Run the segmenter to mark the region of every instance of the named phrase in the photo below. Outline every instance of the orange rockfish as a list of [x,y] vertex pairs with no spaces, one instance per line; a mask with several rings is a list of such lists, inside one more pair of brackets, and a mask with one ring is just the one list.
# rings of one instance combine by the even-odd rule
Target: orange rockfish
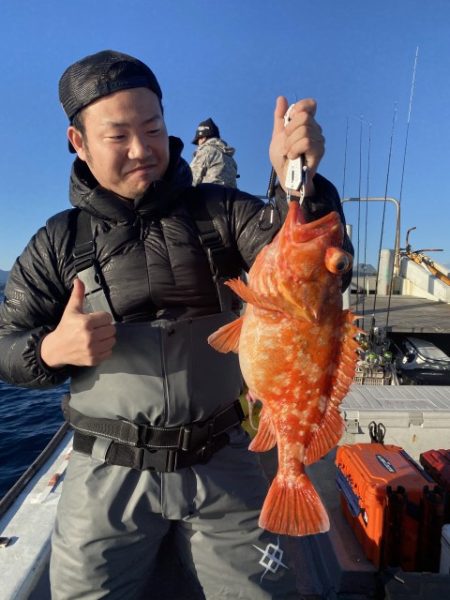
[[353,379],[358,345],[354,337],[360,331],[353,323],[356,317],[342,309],[341,276],[351,268],[352,256],[342,249],[343,227],[338,212],[332,212],[312,223],[304,223],[299,203],[293,200],[290,204],[286,221],[272,242],[262,249],[249,272],[248,285],[239,279],[226,282],[247,304],[244,314],[237,320],[219,329],[208,338],[209,343],[220,352],[238,351],[242,373],[252,395],[263,403],[258,431],[250,446],[252,451],[266,451],[278,445],[278,471],[272,483],[262,508],[259,523],[261,527],[276,533],[299,536],[326,532],[329,528],[328,515],[313,485],[305,472],[305,467],[321,458],[338,443],[344,428],[339,406]]

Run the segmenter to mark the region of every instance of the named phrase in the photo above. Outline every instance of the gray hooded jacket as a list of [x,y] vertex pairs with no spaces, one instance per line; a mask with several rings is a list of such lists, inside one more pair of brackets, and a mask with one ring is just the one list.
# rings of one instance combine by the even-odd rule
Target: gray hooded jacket
[[201,183],[213,183],[236,188],[237,168],[237,164],[233,157],[235,149],[219,138],[210,138],[196,150],[190,165],[193,178],[193,185],[197,185]]

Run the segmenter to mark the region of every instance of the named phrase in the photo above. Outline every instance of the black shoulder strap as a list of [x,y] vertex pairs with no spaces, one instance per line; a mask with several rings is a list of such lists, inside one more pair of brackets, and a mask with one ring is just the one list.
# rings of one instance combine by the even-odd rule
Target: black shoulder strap
[[[240,273],[236,266],[240,261],[236,251],[226,245],[214,223],[213,206],[217,212],[224,212],[227,189],[215,186],[208,189],[208,197],[197,193],[189,204],[190,213],[194,220],[200,242],[207,256],[222,312],[231,310],[237,303],[230,289],[223,282],[230,277],[238,277]],[[86,309],[91,312],[98,311],[105,311],[111,313],[114,319],[114,314],[108,298],[101,270],[97,262],[95,240],[92,230],[91,217],[86,211],[79,210],[76,220],[76,230],[73,254],[75,269],[79,278],[85,284],[85,293]],[[211,193],[220,193],[223,198],[212,198]],[[200,185],[196,190],[200,190]]]
[[85,211],[79,209],[76,221],[75,243],[72,253],[76,272],[78,277],[83,283],[85,287],[85,307],[88,312],[92,312],[101,311],[110,313],[114,319],[114,314],[106,292],[106,286],[103,280],[102,274],[96,259],[96,252],[95,239],[92,231],[91,216]]
[[[218,186],[208,186],[208,194],[203,195],[204,186],[197,186],[195,196],[189,204],[189,211],[195,222],[200,242],[207,255],[213,280],[215,284],[222,312],[229,310],[236,301],[230,289],[223,282],[231,277],[239,277],[240,271],[235,267],[240,261],[236,251],[226,245],[215,225],[215,218],[220,213],[224,216],[227,188]],[[221,198],[211,196],[220,193]]]

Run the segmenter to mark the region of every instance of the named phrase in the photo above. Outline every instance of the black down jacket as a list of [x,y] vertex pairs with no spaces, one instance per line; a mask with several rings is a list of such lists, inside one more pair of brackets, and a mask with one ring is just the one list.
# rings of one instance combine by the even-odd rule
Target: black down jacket
[[[270,211],[262,200],[235,189],[209,184],[192,187],[189,165],[181,158],[182,142],[176,138],[171,138],[171,160],[164,179],[153,183],[141,198],[128,203],[98,185],[84,162],[76,159],[71,173],[70,198],[74,207],[55,215],[36,233],[14,265],[5,290],[5,301],[0,306],[0,378],[14,385],[26,387],[47,387],[59,385],[71,375],[70,367],[57,370],[48,368],[40,359],[39,345],[42,338],[58,324],[70,295],[73,280],[76,275],[72,255],[75,237],[76,216],[80,208],[90,214],[96,245],[96,256],[102,271],[114,312],[120,321],[145,321],[157,318],[181,318],[212,314],[219,311],[217,295],[206,254],[199,241],[195,223],[189,208],[192,202],[208,202],[208,211],[213,214],[214,224],[230,253],[230,273],[249,269],[260,249],[274,237],[287,213],[287,206],[283,192],[278,193],[272,226],[269,217]],[[317,174],[314,181],[318,196],[305,198],[304,205],[307,220],[314,220],[333,210],[338,210],[344,219],[338,195],[334,186]],[[347,238],[346,246],[349,250],[352,246]]]

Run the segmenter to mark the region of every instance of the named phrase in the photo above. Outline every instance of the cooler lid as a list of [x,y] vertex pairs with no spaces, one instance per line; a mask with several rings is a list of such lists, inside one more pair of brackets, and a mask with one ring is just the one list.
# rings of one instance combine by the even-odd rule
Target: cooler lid
[[405,427],[412,425],[419,425],[423,427],[450,428],[450,386],[407,386],[395,385],[389,386],[363,385],[353,384],[350,389],[342,404],[343,417],[347,420],[355,420],[362,424],[367,424],[381,419],[386,426]]

